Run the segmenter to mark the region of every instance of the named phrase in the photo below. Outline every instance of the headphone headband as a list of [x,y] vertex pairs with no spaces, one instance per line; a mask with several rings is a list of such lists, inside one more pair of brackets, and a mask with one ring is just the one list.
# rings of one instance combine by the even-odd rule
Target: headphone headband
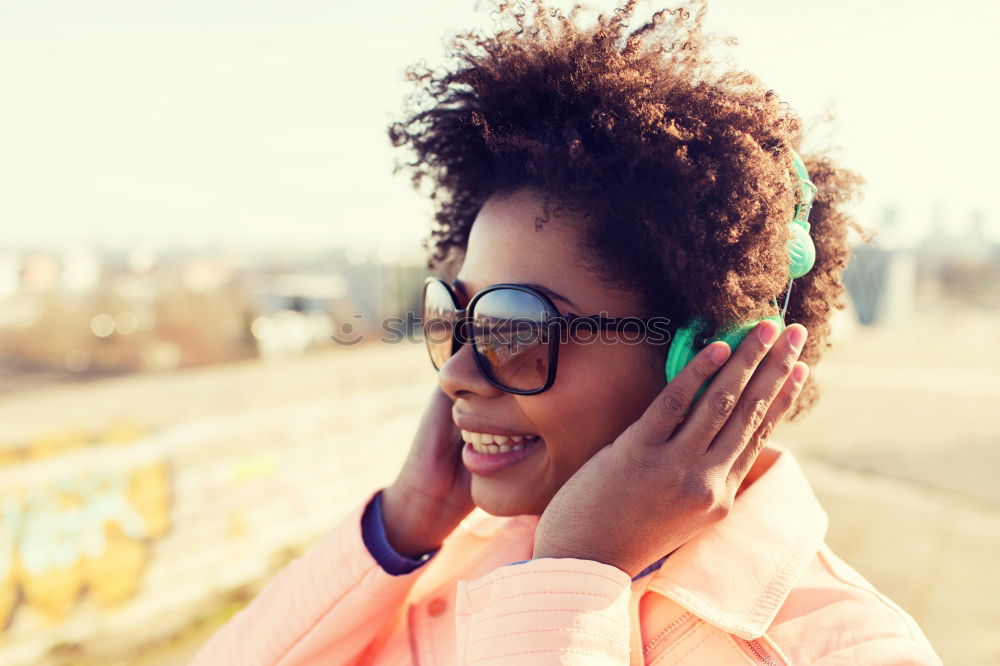
[[810,228],[808,220],[813,203],[818,192],[817,187],[813,184],[807,171],[804,162],[794,149],[790,149],[792,157],[794,171],[799,183],[799,200],[795,208],[792,221],[802,225],[808,232]]

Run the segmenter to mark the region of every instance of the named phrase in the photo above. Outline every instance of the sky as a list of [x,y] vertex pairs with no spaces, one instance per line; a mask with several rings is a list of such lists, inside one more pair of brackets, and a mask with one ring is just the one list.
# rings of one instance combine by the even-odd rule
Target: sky
[[[471,0],[372,1],[322,0],[253,0],[92,1],[0,0],[0,245],[152,247],[166,244],[312,248],[345,244],[388,254],[418,252],[432,209],[402,175],[392,176],[394,156],[385,127],[400,114],[407,91],[404,68],[418,61],[443,62],[445,37],[462,29],[490,27],[489,15]],[[935,224],[962,235],[975,213],[985,217],[988,235],[1000,240],[1000,211],[993,197],[999,141],[996,120],[1000,91],[1000,4],[991,0],[710,0],[708,28],[736,35],[735,62],[757,74],[808,122],[832,111],[837,119],[813,133],[814,145],[834,146],[842,162],[867,177],[866,198],[855,208],[861,223],[879,229],[887,207],[897,210],[896,238],[916,239]],[[598,0],[589,5],[608,11],[614,0]],[[642,17],[651,13],[654,3],[640,2]]]

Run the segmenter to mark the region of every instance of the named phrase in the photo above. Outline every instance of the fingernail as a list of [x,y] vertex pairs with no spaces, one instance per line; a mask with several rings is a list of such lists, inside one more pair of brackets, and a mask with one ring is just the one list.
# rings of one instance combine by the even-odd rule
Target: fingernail
[[795,351],[799,351],[804,343],[807,336],[807,332],[804,328],[794,327],[789,334],[789,341],[792,347]]
[[727,344],[717,344],[710,352],[710,359],[718,365],[722,364],[729,358],[730,350]]
[[793,379],[796,383],[801,384],[805,379],[807,374],[808,366],[803,363],[797,363],[793,369],[792,374]]
[[760,340],[763,344],[768,346],[774,343],[780,333],[777,326],[773,321],[766,321],[758,325],[758,335]]

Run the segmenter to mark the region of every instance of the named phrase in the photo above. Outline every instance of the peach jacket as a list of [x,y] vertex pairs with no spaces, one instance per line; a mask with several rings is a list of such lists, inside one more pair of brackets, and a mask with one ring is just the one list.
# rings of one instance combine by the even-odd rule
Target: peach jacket
[[363,543],[360,522],[367,499],[301,557],[291,563],[203,646],[190,666],[304,666],[370,664],[399,666],[504,665],[618,665],[662,664],[711,665],[865,665],[942,664],[914,619],[832,552],[824,541],[828,520],[795,458],[786,449],[770,444],[759,457],[765,471],[738,496],[729,515],[672,552],[659,569],[634,581],[617,567],[589,560],[541,559],[504,567],[530,557],[537,516],[497,518],[476,510],[447,540],[430,562],[408,574],[393,576],[382,570]]

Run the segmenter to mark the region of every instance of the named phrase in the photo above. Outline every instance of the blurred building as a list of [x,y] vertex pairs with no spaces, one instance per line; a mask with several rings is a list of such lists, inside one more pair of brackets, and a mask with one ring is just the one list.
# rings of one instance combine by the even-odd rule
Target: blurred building
[[844,283],[854,304],[859,322],[866,325],[904,321],[918,310],[959,304],[977,308],[1000,308],[1000,244],[987,238],[985,213],[975,211],[963,235],[946,231],[941,211],[935,211],[931,231],[916,243],[907,243],[901,239],[898,211],[891,208],[887,210],[874,242],[853,246],[853,254],[844,276]]
[[384,320],[417,310],[425,267],[408,263],[390,263],[383,257],[352,254],[341,248],[305,253],[274,252],[253,254],[177,251],[139,248],[129,253],[93,250],[8,252],[0,256],[0,373],[5,380],[2,391],[45,382],[205,365],[256,357],[298,354],[334,344],[331,334],[347,325],[367,339],[375,339]]

